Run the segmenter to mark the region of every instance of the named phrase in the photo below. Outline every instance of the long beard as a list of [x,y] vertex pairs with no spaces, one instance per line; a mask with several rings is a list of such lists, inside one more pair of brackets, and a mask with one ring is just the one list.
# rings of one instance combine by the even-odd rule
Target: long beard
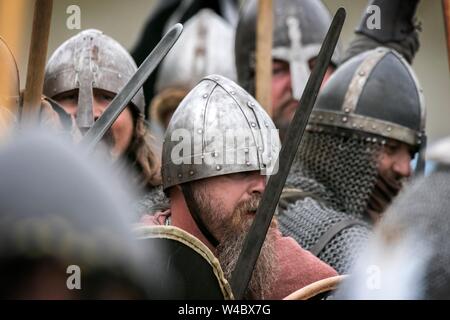
[[[205,223],[211,231],[214,230],[215,236],[219,235],[220,243],[216,249],[218,258],[225,276],[230,281],[248,231],[253,221],[254,216],[248,213],[257,210],[261,196],[255,196],[248,201],[240,203],[236,208],[232,215],[225,215],[223,203],[219,199],[212,200],[205,191],[199,186],[193,189],[195,201],[197,202],[201,215]],[[273,220],[265,240],[255,267],[248,287],[244,297],[246,299],[264,299],[270,291],[275,277],[276,267],[276,252],[274,246],[276,222]],[[224,217],[232,217],[225,220]]]
[[[269,231],[262,248],[246,292],[243,299],[265,299],[272,287],[274,280],[276,253],[274,249],[273,233]],[[232,274],[236,266],[238,258],[244,243],[246,235],[246,233],[237,233],[239,234],[230,233],[218,247],[217,250],[218,258],[221,264],[224,274],[227,279],[231,279]]]

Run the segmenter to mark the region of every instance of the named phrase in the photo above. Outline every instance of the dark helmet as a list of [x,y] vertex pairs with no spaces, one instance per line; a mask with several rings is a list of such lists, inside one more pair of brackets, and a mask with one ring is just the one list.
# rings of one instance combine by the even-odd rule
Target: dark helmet
[[382,47],[363,53],[351,59],[344,64],[332,75],[320,94],[310,119],[310,129],[319,127],[323,129],[332,127],[362,134],[369,134],[368,139],[376,140],[381,139],[382,144],[386,138],[396,140],[407,144],[417,151],[424,144],[425,136],[425,106],[422,91],[414,72],[404,58],[394,50]]

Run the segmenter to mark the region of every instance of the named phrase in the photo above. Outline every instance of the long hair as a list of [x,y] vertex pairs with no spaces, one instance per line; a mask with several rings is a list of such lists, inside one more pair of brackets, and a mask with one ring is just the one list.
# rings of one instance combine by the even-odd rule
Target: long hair
[[150,188],[161,184],[161,163],[160,156],[153,151],[152,146],[152,140],[154,139],[150,133],[144,120],[144,116],[132,108],[132,110],[134,121],[134,129],[131,142],[125,154],[127,161],[135,171],[136,175],[135,181],[138,187],[145,188]]

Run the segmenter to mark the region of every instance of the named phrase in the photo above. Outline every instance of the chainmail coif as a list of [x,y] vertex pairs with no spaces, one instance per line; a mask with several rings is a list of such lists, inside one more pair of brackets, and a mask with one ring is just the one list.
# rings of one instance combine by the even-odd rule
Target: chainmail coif
[[295,188],[314,195],[314,199],[307,197],[296,201],[287,206],[286,210],[280,212],[278,218],[281,230],[283,234],[294,238],[303,248],[310,250],[327,231],[338,223],[349,219],[358,221],[358,223],[343,229],[334,236],[325,246],[318,255],[320,259],[326,262],[342,274],[347,273],[365,245],[370,234],[371,226],[365,219],[364,215],[370,195],[375,185],[377,178],[377,167],[376,163],[381,145],[378,140],[371,137],[365,137],[348,132],[315,130],[306,132],[287,180],[286,186]]

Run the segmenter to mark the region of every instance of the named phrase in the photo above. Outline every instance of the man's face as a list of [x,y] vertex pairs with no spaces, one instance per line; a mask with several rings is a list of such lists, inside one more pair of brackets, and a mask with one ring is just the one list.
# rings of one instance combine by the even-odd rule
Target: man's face
[[410,163],[412,158],[413,153],[410,147],[404,143],[389,139],[382,149],[377,162],[378,170],[378,177],[373,190],[370,196],[368,203],[367,213],[374,223],[377,223],[386,209],[401,189],[403,185],[403,181],[410,176],[412,171]]
[[[273,60],[272,69],[272,103],[273,119],[278,128],[287,127],[293,117],[297,107],[298,103],[293,97],[290,67],[289,63],[281,60]],[[322,87],[334,71],[334,67],[329,66],[322,84]],[[311,71],[315,64],[315,58],[309,61],[309,66]]]
[[[266,176],[262,176],[259,171],[254,171],[227,175],[201,180],[193,183],[193,193],[203,221],[208,229],[220,243],[217,248],[217,255],[225,275],[229,280],[235,267],[247,233],[255,216],[261,197],[266,185]],[[271,287],[273,281],[275,256],[274,243],[274,233],[277,223],[273,220],[252,275],[246,297],[257,299],[262,299]]]
[[[114,123],[111,128],[105,136],[105,141],[110,148],[111,155],[116,158],[124,154],[131,142],[134,128],[134,123],[132,114],[129,105],[120,115]],[[94,95],[93,104],[93,116],[95,121],[100,117],[116,95],[110,92],[98,89],[93,90]],[[78,107],[78,89],[77,89],[57,95],[53,99],[61,105],[66,112],[76,119]]]
[[410,147],[404,143],[393,140],[388,140],[384,146],[381,153],[378,164],[378,170],[381,175],[395,179],[399,180],[410,177],[412,170],[411,165],[412,155],[412,151]]
[[253,171],[219,176],[201,180],[193,183],[194,196],[200,208],[202,217],[210,231],[220,243],[228,231],[242,232],[243,225],[253,220],[257,208],[266,184],[266,176],[261,175],[259,171]]

